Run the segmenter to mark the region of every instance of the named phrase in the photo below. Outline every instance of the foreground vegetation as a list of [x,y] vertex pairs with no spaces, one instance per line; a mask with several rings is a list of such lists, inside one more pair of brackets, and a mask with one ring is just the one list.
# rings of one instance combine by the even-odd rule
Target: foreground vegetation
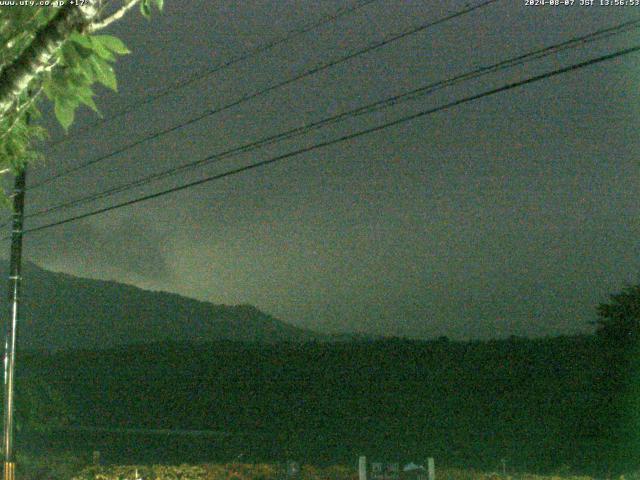
[[631,415],[639,398],[632,360],[603,347],[594,336],[530,340],[526,339],[466,343],[446,341],[417,342],[394,339],[332,344],[246,344],[230,342],[196,345],[158,344],[102,351],[23,356],[23,370],[46,379],[61,394],[74,416],[72,424],[128,428],[214,430],[224,432],[223,437],[145,436],[59,431],[44,439],[25,438],[25,444],[34,447],[103,451],[105,461],[133,463],[228,462],[240,454],[259,462],[291,458],[313,465],[346,464],[361,454],[384,461],[410,461],[432,456],[449,466],[499,471],[502,457],[513,470],[552,473],[564,466],[568,471],[601,476],[637,470],[640,457],[637,423]]
[[[287,478],[282,466],[271,464],[234,464],[181,465],[177,466],[153,465],[138,465],[99,467],[94,466],[86,468],[73,477],[73,480],[155,480],[281,480]],[[564,475],[545,476],[529,474],[506,475],[482,472],[466,469],[443,468],[437,470],[437,479],[442,480],[590,480],[591,477],[583,477]],[[300,480],[358,480],[358,475],[356,469],[340,465],[336,465],[320,468],[303,464],[299,476],[293,478]]]
[[[399,339],[267,344],[229,341],[199,344],[156,343],[98,351],[78,351],[25,355],[17,388],[18,405],[32,407],[16,413],[24,425],[40,423],[43,418],[54,419],[57,430],[41,430],[39,438],[29,427],[21,432],[22,444],[35,452],[72,451],[83,455],[99,449],[106,463],[152,464],[159,463],[220,464],[240,457],[259,463],[294,459],[308,465],[350,464],[360,454],[379,461],[408,462],[433,457],[442,465],[486,471],[502,470],[503,459],[511,472],[578,473],[610,478],[640,469],[640,332],[640,288],[632,288],[614,297],[614,302],[600,307],[601,321],[596,335],[539,339],[514,338],[482,342],[414,341]],[[38,379],[45,379],[52,395],[42,388],[24,389]],[[73,430],[78,425],[92,428]]]

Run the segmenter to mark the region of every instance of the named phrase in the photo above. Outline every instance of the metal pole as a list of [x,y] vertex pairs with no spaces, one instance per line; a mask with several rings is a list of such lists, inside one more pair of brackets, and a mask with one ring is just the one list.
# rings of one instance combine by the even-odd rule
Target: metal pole
[[15,362],[16,330],[19,312],[21,277],[22,240],[23,232],[25,187],[26,181],[26,164],[16,176],[14,186],[13,209],[10,262],[9,285],[10,316],[5,325],[4,383],[4,427],[3,432],[4,480],[15,480],[15,463],[13,447],[14,441],[14,374]]

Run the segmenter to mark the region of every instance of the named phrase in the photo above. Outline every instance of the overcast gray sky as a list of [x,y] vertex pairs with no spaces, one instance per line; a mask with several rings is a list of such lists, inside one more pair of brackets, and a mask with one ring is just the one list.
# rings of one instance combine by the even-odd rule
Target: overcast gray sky
[[[89,277],[111,279],[225,304],[249,303],[289,323],[322,331],[358,331],[425,338],[442,335],[463,339],[515,335],[542,336],[590,331],[596,304],[627,283],[638,282],[640,225],[639,184],[640,55],[635,54],[446,110],[402,125],[221,180],[27,236],[25,257],[48,269]],[[640,7],[568,6],[527,7],[524,0],[506,0],[406,38],[177,131],[28,193],[28,212],[177,165],[438,80],[639,16]],[[30,171],[32,182],[277,82],[294,74],[418,24],[447,15],[471,2],[379,0],[333,23],[217,73],[122,118],[79,134],[77,128],[96,119],[90,112],[80,114],[71,141],[47,151],[47,163]],[[97,103],[107,117],[132,102],[348,5],[348,0],[282,0],[191,2],[166,1],[165,12],[148,21],[133,13],[109,32],[121,37],[134,53],[118,62],[119,94],[102,91]],[[640,43],[636,31],[462,85],[265,149],[202,168],[74,210],[28,221],[34,226],[260,160],[568,64]],[[63,133],[50,121],[55,139]]]

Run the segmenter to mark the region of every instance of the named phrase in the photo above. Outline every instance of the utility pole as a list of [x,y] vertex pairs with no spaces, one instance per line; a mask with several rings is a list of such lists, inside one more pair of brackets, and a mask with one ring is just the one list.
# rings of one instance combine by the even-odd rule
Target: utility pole
[[15,363],[16,329],[18,323],[21,279],[22,238],[23,234],[24,210],[26,175],[26,163],[15,177],[13,197],[13,211],[10,258],[9,287],[10,315],[5,324],[4,380],[4,416],[2,449],[4,458],[4,480],[15,480],[14,435],[14,373]]

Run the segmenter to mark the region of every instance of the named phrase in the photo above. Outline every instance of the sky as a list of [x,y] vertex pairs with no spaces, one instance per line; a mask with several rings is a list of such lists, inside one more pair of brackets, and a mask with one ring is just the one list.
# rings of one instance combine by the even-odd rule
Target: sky
[[[633,54],[441,111],[400,125],[202,185],[25,236],[25,257],[45,268],[81,276],[113,280],[224,304],[251,304],[290,324],[325,332],[356,332],[424,338],[486,339],[514,335],[534,337],[591,332],[596,308],[608,295],[638,281],[640,225],[639,180],[640,54]],[[639,16],[640,7],[572,6],[527,6],[525,0],[500,0],[494,4],[397,41],[148,142],[27,193],[27,213],[129,181],[399,93]],[[46,160],[29,171],[29,185],[127,144],[389,36],[479,2],[378,0],[326,25],[181,88],[118,119],[81,131],[97,119],[91,111],[80,112],[66,142],[45,149]],[[348,0],[277,0],[188,2],[166,1],[165,10],[148,21],[135,12],[105,32],[120,37],[134,52],[117,63],[119,93],[100,90],[97,102],[105,118],[152,94],[350,5]],[[199,168],[78,208],[26,220],[28,228],[181,184],[390,121],[512,82],[640,43],[636,30],[460,85],[268,147]],[[49,113],[43,118],[55,140],[65,135]]]

